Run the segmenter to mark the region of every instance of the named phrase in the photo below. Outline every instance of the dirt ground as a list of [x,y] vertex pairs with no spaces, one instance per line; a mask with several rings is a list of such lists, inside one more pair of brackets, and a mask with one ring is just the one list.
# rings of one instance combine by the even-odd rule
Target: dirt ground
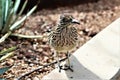
[[[113,21],[118,18],[119,18],[120,14],[120,0],[101,0],[96,3],[89,3],[71,7],[61,7],[56,9],[46,10],[44,9],[37,12],[28,17],[26,22],[24,26],[20,29],[14,32],[17,33],[18,33],[26,35],[47,35],[47,34],[51,29],[53,27],[56,25],[59,19],[59,16],[63,13],[68,13],[72,15],[75,18],[79,20],[81,24],[79,25],[77,25],[79,36],[80,34],[80,42],[79,47],[81,46],[89,40],[103,29]],[[13,80],[16,78],[29,71],[45,64],[52,63],[50,62],[54,61],[53,54],[53,49],[51,49],[47,42],[47,38],[39,39],[26,39],[10,36],[4,43],[0,44],[0,50],[11,47],[12,46],[18,46],[18,49],[15,51],[14,56],[11,57],[0,63],[0,67],[4,66],[8,66],[14,64],[14,66],[8,71],[2,75],[0,75],[0,78],[5,78],[8,80]],[[47,67],[31,74],[23,79],[21,80],[40,80],[43,76],[47,74],[52,70],[54,69],[54,65]],[[65,57],[64,53],[59,56],[62,57],[60,58]]]

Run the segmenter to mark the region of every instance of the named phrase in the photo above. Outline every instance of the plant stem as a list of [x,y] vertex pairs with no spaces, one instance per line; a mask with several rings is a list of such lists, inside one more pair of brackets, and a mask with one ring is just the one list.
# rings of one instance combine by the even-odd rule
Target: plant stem
[[15,52],[12,52],[8,53],[0,58],[0,62],[9,57],[13,55],[14,53]]
[[3,55],[10,52],[14,51],[16,49],[15,45],[14,47],[9,48],[5,50],[0,51],[0,55]]
[[12,32],[10,30],[9,32],[4,35],[4,36],[0,38],[0,43],[3,43],[1,42],[5,41],[6,37],[7,39],[8,37]]
[[37,38],[42,39],[46,37],[48,36],[43,36],[39,35],[31,36],[32,35],[28,36],[30,35],[25,35],[13,33],[12,32],[11,36],[16,36],[22,38]]

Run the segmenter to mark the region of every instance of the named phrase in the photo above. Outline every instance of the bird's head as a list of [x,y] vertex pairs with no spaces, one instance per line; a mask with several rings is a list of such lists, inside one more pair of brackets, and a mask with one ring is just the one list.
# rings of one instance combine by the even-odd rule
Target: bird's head
[[60,24],[63,25],[70,26],[68,25],[75,24],[80,24],[80,22],[72,17],[72,16],[67,14],[66,16],[66,14],[62,14],[60,17]]

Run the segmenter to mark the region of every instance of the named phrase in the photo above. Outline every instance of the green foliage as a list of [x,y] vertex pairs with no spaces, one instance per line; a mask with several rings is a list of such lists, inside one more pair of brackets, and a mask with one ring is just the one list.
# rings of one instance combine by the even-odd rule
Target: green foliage
[[1,80],[7,80],[5,79],[0,79]]
[[2,25],[0,27],[1,27],[1,31],[2,33],[6,32],[9,28],[8,29],[9,25],[8,25],[11,20],[9,20],[10,16],[10,15],[12,8],[11,8],[13,3],[12,2],[11,0],[2,0],[2,4],[1,2],[2,5],[1,10],[2,12],[1,13],[2,17],[1,15],[2,21],[1,19],[2,23],[1,21]]
[[[16,50],[16,47],[13,47],[0,51],[0,62],[14,54],[13,51]],[[1,75],[10,69],[13,65],[10,66],[6,67],[4,67],[0,68],[0,75]],[[5,80],[7,79],[0,78],[0,80]]]
[[25,8],[28,1],[29,0],[25,0],[25,1],[21,9],[17,15],[17,13],[21,0],[15,0],[15,3],[13,4],[12,0],[0,0],[0,33],[5,34],[4,36],[0,38],[0,43],[4,41],[9,35],[11,35],[12,32],[17,29],[20,28],[21,24],[25,21],[27,17],[31,15],[35,10],[37,7],[37,5],[34,6],[25,16],[18,20],[19,16],[21,16],[21,15]]
[[5,54],[15,50],[16,48],[17,47],[12,47],[10,48],[9,48],[5,50],[0,51],[0,56],[2,55],[6,55]]
[[16,47],[13,47],[0,51],[0,62],[9,57],[13,55],[14,54],[13,51],[16,50]]
[[[1,68],[0,69],[0,75],[4,74],[4,73],[10,69],[13,65],[9,66]],[[0,78],[0,80],[5,80],[7,79]]]
[[10,66],[6,67],[0,68],[0,75],[1,75],[10,69],[12,66]]
[[[0,9],[1,13],[0,11],[1,17],[0,15],[1,19],[0,17],[1,21],[0,19],[1,23],[0,30],[2,33],[5,33],[9,31],[12,24],[13,25],[14,24],[17,18],[18,18],[16,13],[18,9],[20,2],[20,0],[16,0],[14,4],[14,6],[12,0],[1,0],[2,7],[1,5]],[[17,26],[16,25],[16,27],[17,27]]]
[[2,27],[2,0],[0,0],[0,31]]

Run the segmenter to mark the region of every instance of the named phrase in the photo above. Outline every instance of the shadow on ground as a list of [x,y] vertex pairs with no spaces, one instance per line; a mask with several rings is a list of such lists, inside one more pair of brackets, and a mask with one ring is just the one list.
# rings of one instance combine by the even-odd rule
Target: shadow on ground
[[71,59],[71,65],[73,65],[73,68],[74,72],[69,71],[71,70],[66,71],[66,74],[69,79],[70,80],[76,80],[80,79],[83,80],[81,79],[90,80],[101,80],[99,77],[86,68],[79,62],[75,56],[71,56],[70,59],[71,57],[70,61]]

